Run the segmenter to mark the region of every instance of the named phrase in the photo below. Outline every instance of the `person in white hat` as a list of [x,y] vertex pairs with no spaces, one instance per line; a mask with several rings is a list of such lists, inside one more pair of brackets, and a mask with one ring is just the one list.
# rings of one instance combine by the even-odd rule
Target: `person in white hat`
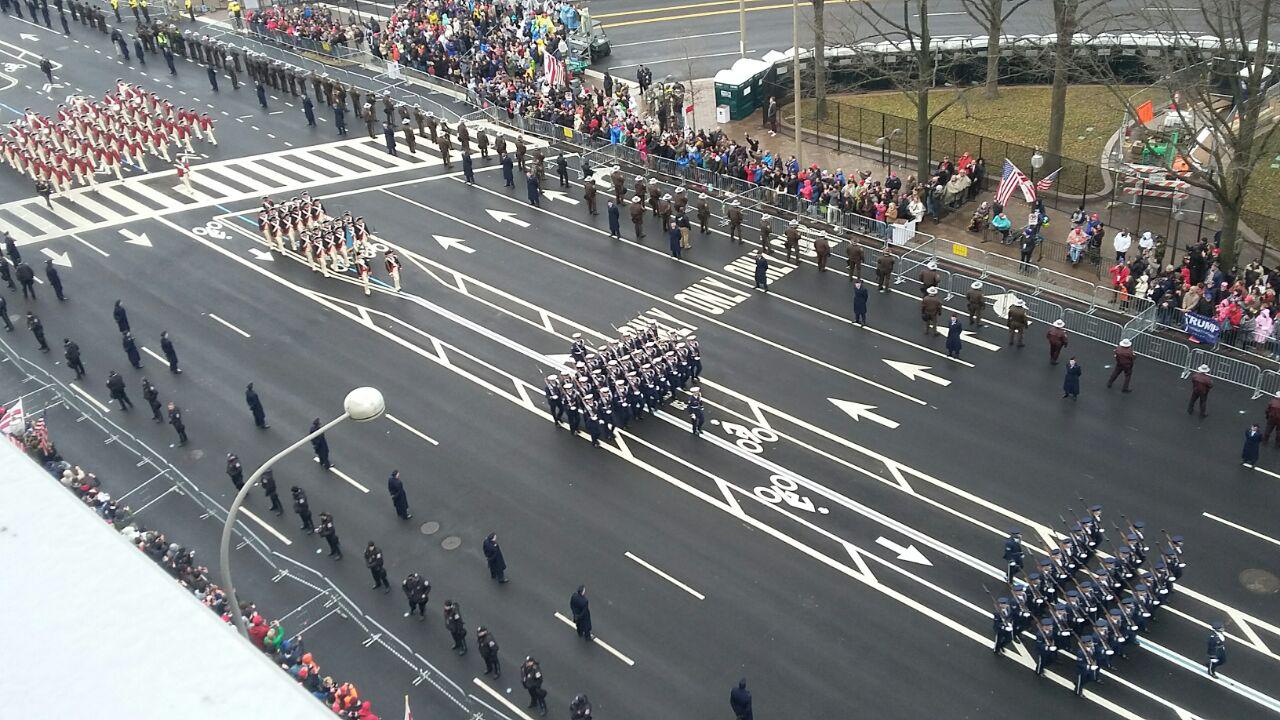
[[1210,367],[1206,364],[1201,364],[1191,376],[1192,391],[1187,408],[1187,413],[1192,415],[1194,404],[1199,400],[1201,418],[1207,417],[1206,405],[1208,396],[1213,386]]
[[927,293],[928,290],[937,286],[940,281],[936,262],[930,262],[920,274],[919,279],[922,293]]
[[761,218],[760,231],[760,249],[767,254],[772,254],[772,250],[770,238],[772,233],[772,216],[764,213]]
[[1017,347],[1023,347],[1025,331],[1029,324],[1025,309],[1025,302],[1020,299],[1012,300],[1007,317],[1007,325],[1009,332],[1008,346],[1013,346],[1016,338]]
[[938,296],[939,292],[937,287],[929,287],[921,303],[921,311],[922,317],[925,327],[925,334],[935,336],[939,334],[937,330],[937,320],[941,313],[943,306],[941,300]]
[[1132,341],[1126,338],[1121,340],[1114,353],[1116,362],[1107,384],[1107,388],[1111,388],[1115,380],[1123,373],[1125,377],[1122,389],[1123,393],[1131,392],[1130,385],[1136,355],[1132,349]]
[[984,284],[980,281],[975,280],[971,285],[969,290],[966,295],[966,302],[970,327],[981,328],[981,314],[985,304],[985,299],[982,290]]
[[728,219],[728,229],[729,241],[733,242],[735,237],[740,245],[744,242],[741,229],[743,222],[743,216],[739,200],[735,198],[729,202],[729,206],[726,212]]
[[704,235],[709,233],[708,225],[711,214],[707,200],[707,195],[704,193],[700,193],[697,198],[696,213],[697,220],[699,224],[700,234]]
[[1061,350],[1068,345],[1068,339],[1065,330],[1065,323],[1061,318],[1053,322],[1052,326],[1047,332],[1046,336],[1049,346],[1050,365],[1057,365]]

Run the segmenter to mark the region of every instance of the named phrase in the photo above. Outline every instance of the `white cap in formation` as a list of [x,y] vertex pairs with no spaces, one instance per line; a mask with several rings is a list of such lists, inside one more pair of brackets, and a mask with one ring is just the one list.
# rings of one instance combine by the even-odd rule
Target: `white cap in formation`
[[1057,328],[1061,328],[1065,327],[1065,323],[1062,319],[1058,319],[1053,322],[1053,326]]
[[932,296],[938,294],[938,288],[936,287],[932,287],[928,288],[927,293]]
[[1204,373],[1208,373],[1211,371],[1210,367],[1206,364],[1202,364],[1197,368],[1197,372]]
[[975,290],[979,290],[983,287],[983,283],[980,281],[974,281],[971,285],[971,289]]
[[1130,347],[1132,344],[1132,340],[1125,338],[1127,339],[1123,339],[1119,342],[1120,347]]

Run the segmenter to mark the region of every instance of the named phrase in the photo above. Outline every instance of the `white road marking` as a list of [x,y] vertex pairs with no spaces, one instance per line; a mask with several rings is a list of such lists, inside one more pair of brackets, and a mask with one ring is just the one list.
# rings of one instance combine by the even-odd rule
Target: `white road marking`
[[1207,512],[1202,512],[1203,516],[1268,542],[1280,546],[1280,540],[1271,537]]
[[877,538],[876,543],[896,554],[897,559],[923,565],[932,566],[932,563],[912,544],[903,546],[881,536]]
[[49,233],[60,232],[61,228],[21,206],[14,206],[7,208],[14,216],[43,233]]
[[251,511],[242,507],[239,512],[248,517],[257,523],[286,545],[292,545],[292,541],[282,534],[269,524],[264,521]]
[[718,57],[735,56],[740,55],[739,51],[736,50],[731,52],[716,53],[701,55],[675,57],[667,59],[649,60],[642,63],[638,63],[610,66],[609,71],[615,71],[637,67],[642,64],[649,65],[654,65],[677,62],[684,62],[697,59],[706,59]]
[[617,44],[610,45],[613,49],[668,42],[676,40],[689,40],[728,35],[739,35],[738,29],[729,31],[691,35],[685,35],[677,37],[671,37]]
[[433,235],[434,238],[440,245],[443,249],[447,250],[451,248],[455,248],[469,254],[474,253],[475,249],[470,247],[465,244],[466,241],[462,239],[449,237],[440,235]]
[[[346,474],[335,467],[330,467],[329,472],[333,473],[357,489],[366,494],[370,492],[369,489]],[[319,462],[317,457],[315,462]]]
[[932,368],[928,366],[923,366],[905,362],[883,359],[885,363],[911,380],[922,379],[944,387],[950,385],[951,381],[928,372]]
[[870,420],[890,429],[897,429],[900,424],[875,412],[876,406],[834,398],[827,398],[831,403],[851,417],[856,422],[864,418]]
[[421,439],[435,446],[439,446],[439,442],[435,440],[391,414],[386,414],[385,418],[398,425],[407,431],[417,436]]
[[132,512],[135,516],[143,511],[169,494],[178,490],[177,486],[171,486],[162,493]]
[[642,559],[627,551],[625,556],[676,586],[701,601],[706,599],[704,595],[696,591],[689,586]]
[[153,351],[149,347],[142,346],[141,350],[149,355],[155,359],[166,365],[168,364],[168,360],[162,356]]
[[145,215],[152,213],[154,211],[150,207],[140,203],[125,195],[115,190],[112,186],[106,185],[100,185],[95,190],[103,197],[118,205],[122,206],[134,214]]
[[74,240],[94,251],[104,257],[110,257],[109,253],[102,250],[91,244],[74,234],[69,236]]
[[200,172],[192,172],[190,178],[191,183],[195,186],[213,191],[205,194],[210,198],[233,195],[239,192],[233,188],[210,177],[208,173]]
[[473,683],[478,687],[482,689],[501,704],[518,717],[524,720],[534,720],[530,716],[509,700],[496,690],[492,688],[477,677],[473,677]]
[[101,204],[89,197],[87,193],[80,193],[75,197],[75,202],[89,211],[107,221],[112,221],[122,219],[122,216],[106,206]]
[[[890,587],[868,581],[857,571],[763,522],[743,513],[736,499],[714,497],[693,487],[676,477],[633,456],[626,460],[667,483],[757,529],[815,560],[859,582],[982,646],[989,646],[989,639],[984,632],[975,631]],[[345,302],[300,286],[221,247],[162,217],[161,222],[180,234],[305,297],[343,317],[360,322],[356,313],[341,307]],[[451,363],[445,358],[434,355],[425,348],[381,327],[373,327],[388,342],[414,353],[463,378],[509,401],[520,404],[523,409],[547,421],[551,419],[548,412],[537,406],[522,403],[512,392]],[[1126,720],[1139,720],[1141,716],[1087,690],[1084,697]],[[675,462],[700,473],[707,473],[678,456],[664,451],[635,437],[631,437],[632,441],[649,447]],[[967,603],[962,603],[980,618],[979,624],[989,623],[990,611]],[[1070,688],[1072,684],[1068,678],[1049,672],[1048,677],[1061,687]],[[886,561],[876,558],[877,562],[911,577],[915,577]],[[456,349],[457,353],[487,367],[483,360]],[[617,448],[604,444],[605,451],[622,456]],[[1160,698],[1153,699],[1173,709],[1178,707]],[[1030,664],[1023,658],[1015,660],[1029,668]],[[1131,686],[1121,678],[1115,678],[1118,683]],[[504,371],[498,371],[517,381]],[[747,492],[743,497],[752,498]],[[419,330],[419,334],[431,338]]]
[[[629,666],[634,666],[636,662],[600,639],[599,637],[593,635],[593,642],[601,647]],[[573,621],[556,611],[555,616],[563,622],[572,628],[576,628]]]
[[263,191],[268,190],[272,187],[259,180],[251,177],[240,172],[234,168],[229,166],[222,166],[214,169],[217,173],[245,186],[254,191]]
[[73,210],[70,202],[63,197],[53,198],[53,208],[52,212],[61,219],[66,221],[77,227],[89,224],[91,222]]
[[1280,474],[1255,466],[1254,465],[1253,469],[1258,472],[1262,473],[1276,479],[1280,479]]
[[95,398],[89,393],[74,382],[72,382],[68,385],[82,397],[90,402],[103,412],[106,413],[112,412],[110,408]]
[[252,337],[250,334],[239,328],[231,323],[212,313],[205,314],[211,319],[221,324],[247,339]]

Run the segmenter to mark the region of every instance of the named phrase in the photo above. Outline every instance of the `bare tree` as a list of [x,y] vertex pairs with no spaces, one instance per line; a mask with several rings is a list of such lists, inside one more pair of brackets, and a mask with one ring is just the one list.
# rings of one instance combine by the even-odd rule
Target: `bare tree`
[[[1274,107],[1280,99],[1275,76],[1266,77],[1270,65],[1273,69],[1278,58],[1270,44],[1270,23],[1275,21],[1275,0],[1200,0],[1199,12],[1189,18],[1183,0],[1145,0],[1152,18],[1152,30],[1163,32],[1168,45],[1147,60],[1148,69],[1159,78],[1155,85],[1183,130],[1179,138],[1179,148],[1165,157],[1165,165],[1182,180],[1211,197],[1218,206],[1221,226],[1220,261],[1226,268],[1234,264],[1240,252],[1241,217],[1250,189],[1250,175],[1280,127],[1280,118]],[[1114,96],[1124,104],[1131,118],[1138,117],[1132,94],[1124,86],[1125,79],[1112,75],[1105,84]],[[1204,27],[1220,44],[1204,56],[1193,43]],[[1111,63],[1099,62],[1100,67],[1113,68]],[[1193,33],[1187,25],[1200,25]]]
[[874,41],[894,43],[909,60],[905,63],[886,63],[879,54],[867,54],[867,70],[886,80],[906,97],[915,109],[916,133],[917,177],[926,178],[930,175],[930,142],[933,121],[963,97],[964,89],[957,89],[950,98],[934,103],[935,80],[943,71],[929,26],[929,0],[900,0],[901,16],[890,15],[892,4],[882,9],[871,3],[858,0],[846,0],[859,21],[859,30],[848,44]]
[[825,25],[825,0],[811,0],[813,7],[814,55],[814,80],[815,114],[817,120],[825,120],[827,113],[826,84],[825,51],[826,38]]
[[987,63],[984,96],[993,99],[999,96],[999,73],[1001,41],[1004,25],[1011,15],[1031,0],[1016,0],[1006,3],[1006,0],[961,0],[964,9],[971,18],[987,30],[988,37],[987,48]]

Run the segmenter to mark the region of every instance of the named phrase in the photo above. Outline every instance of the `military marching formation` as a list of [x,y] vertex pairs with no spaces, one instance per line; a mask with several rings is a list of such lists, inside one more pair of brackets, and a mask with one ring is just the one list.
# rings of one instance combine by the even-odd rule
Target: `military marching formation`
[[[624,327],[621,337],[593,350],[588,347],[579,333],[574,333],[570,354],[574,361],[574,368],[558,375],[547,375],[544,390],[553,421],[558,425],[564,420],[575,436],[582,428],[588,433],[593,446],[598,447],[600,439],[613,440],[615,430],[626,428],[631,420],[641,421],[645,414],[652,414],[678,390],[699,379],[702,369],[700,348],[696,335],[678,336],[662,332],[656,322],[652,322],[641,332]],[[693,433],[700,434],[704,420],[700,388],[692,387],[687,405]]]
[[112,171],[121,180],[123,163],[128,162],[147,172],[145,155],[152,154],[172,163],[171,144],[178,151],[194,152],[193,138],[215,144],[214,121],[208,114],[175,106],[169,101],[134,84],[117,81],[117,88],[95,103],[84,97],[70,98],[68,104],[60,105],[53,119],[26,108],[22,118],[9,124],[3,139],[3,159],[10,167],[48,186],[50,192],[66,192],[75,185],[96,184],[95,174],[100,170]]
[[[338,217],[327,216],[323,203],[305,192],[284,202],[277,202],[265,196],[257,220],[259,231],[269,248],[283,254],[290,253],[306,261],[312,270],[329,277],[331,272],[341,274],[353,269],[362,284],[366,296],[370,294],[371,260],[377,256],[364,217],[353,217],[349,211]],[[394,291],[399,292],[401,263],[394,251],[388,249],[384,254],[384,263]]]
[[[1041,677],[1060,651],[1074,654],[1076,666],[1075,694],[1081,695],[1088,682],[1102,682],[1104,671],[1113,669],[1115,657],[1125,658],[1127,649],[1138,646],[1138,635],[1155,622],[1154,612],[1168,601],[1185,568],[1183,537],[1161,531],[1164,540],[1154,553],[1146,538],[1144,522],[1123,517],[1126,528],[1111,525],[1118,533],[1117,541],[1107,538],[1102,505],[1093,505],[1073,524],[1061,519],[1068,534],[1057,538],[1048,555],[1022,576],[1026,555],[1019,528],[1011,528],[1003,547],[1008,594],[994,599],[995,654],[1001,653],[1010,642],[1021,642],[1025,632],[1035,640],[1036,674]],[[1226,658],[1221,625],[1216,625],[1209,642],[1208,673],[1213,676]]]

